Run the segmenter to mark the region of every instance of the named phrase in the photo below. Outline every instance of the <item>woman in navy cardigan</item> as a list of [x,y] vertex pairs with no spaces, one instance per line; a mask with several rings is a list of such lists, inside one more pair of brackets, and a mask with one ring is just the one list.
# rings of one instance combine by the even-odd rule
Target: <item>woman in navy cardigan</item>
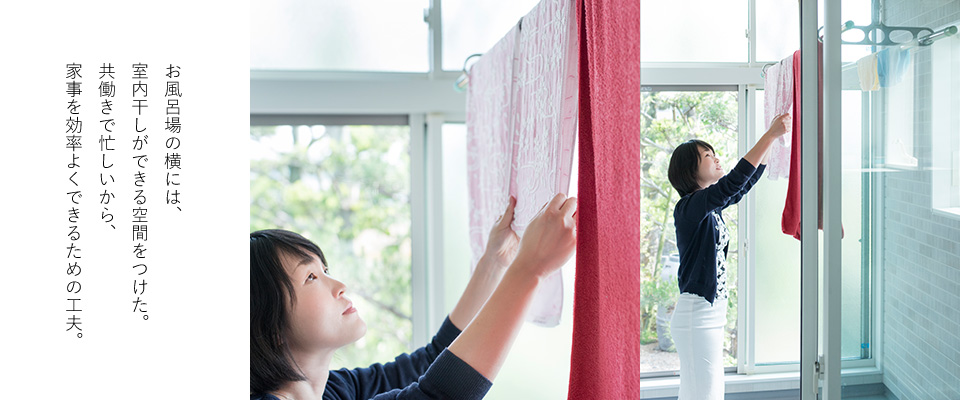
[[680,361],[680,385],[679,400],[718,400],[724,397],[723,360],[722,347],[727,305],[726,258],[729,240],[729,234],[722,216],[722,210],[738,202],[760,178],[764,170],[768,151],[774,140],[785,134],[791,123],[791,115],[785,114],[776,117],[768,130],[730,173],[725,175],[712,146],[701,140],[690,140],[678,146],[672,154],[667,177],[681,196],[675,207],[674,216],[680,262],[678,282],[681,293],[671,321],[671,331]]
[[338,348],[358,340],[366,331],[366,325],[345,294],[346,286],[331,276],[324,255],[317,245],[298,234],[282,230],[265,230],[250,233],[251,259],[251,319],[250,388],[252,400],[377,399],[478,399],[484,396],[498,372],[519,329],[539,282],[558,269],[570,258],[576,242],[575,226],[576,199],[557,194],[529,224],[521,240],[511,228],[516,201],[512,198],[504,214],[492,229],[486,250],[459,301],[430,343],[414,352],[398,356],[393,362],[352,369],[328,370],[333,354]]

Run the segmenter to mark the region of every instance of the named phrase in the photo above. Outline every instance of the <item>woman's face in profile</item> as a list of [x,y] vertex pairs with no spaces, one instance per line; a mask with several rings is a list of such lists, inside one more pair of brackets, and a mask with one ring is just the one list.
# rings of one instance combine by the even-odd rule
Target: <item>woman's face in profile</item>
[[360,317],[351,300],[345,296],[346,285],[328,275],[327,270],[316,255],[311,254],[309,259],[281,254],[281,262],[293,286],[296,302],[292,305],[287,301],[290,332],[287,341],[292,351],[312,351],[329,349],[333,350],[356,341],[366,333],[366,324]]
[[709,149],[701,147],[699,147],[700,156],[697,174],[698,182],[702,189],[717,182],[724,174],[722,167],[715,153]]

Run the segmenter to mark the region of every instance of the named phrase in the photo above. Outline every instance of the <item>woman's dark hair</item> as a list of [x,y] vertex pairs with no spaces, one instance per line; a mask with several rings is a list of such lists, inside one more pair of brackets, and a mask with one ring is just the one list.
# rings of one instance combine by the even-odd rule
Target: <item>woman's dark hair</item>
[[668,178],[673,187],[677,190],[680,196],[682,197],[695,191],[701,189],[697,180],[697,173],[699,166],[700,156],[700,148],[707,149],[715,153],[714,148],[709,144],[701,140],[693,139],[681,144],[673,151],[670,162],[668,172]]
[[299,368],[292,359],[288,345],[282,339],[288,332],[290,328],[287,321],[288,311],[284,301],[284,296],[288,297],[292,305],[295,300],[293,285],[281,263],[281,253],[294,258],[311,258],[315,254],[326,267],[327,263],[321,249],[311,241],[296,233],[284,230],[275,229],[257,231],[250,234],[250,283],[251,287],[250,306],[250,386],[251,394],[261,394],[276,390],[285,382],[306,380]]

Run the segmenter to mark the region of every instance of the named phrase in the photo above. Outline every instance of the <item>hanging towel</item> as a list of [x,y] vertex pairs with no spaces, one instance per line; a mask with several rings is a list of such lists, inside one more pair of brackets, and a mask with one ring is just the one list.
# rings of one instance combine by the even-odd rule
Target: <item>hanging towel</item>
[[[797,50],[793,55],[794,73],[794,94],[792,131],[797,133],[792,136],[790,174],[784,211],[782,217],[782,232],[800,240],[801,238],[801,138],[803,133],[801,124],[802,118],[801,110],[802,100],[801,95],[802,91],[801,72],[801,51]],[[818,45],[818,104],[821,109],[818,120],[818,152],[822,154],[819,147],[821,141],[822,133],[822,45]],[[818,211],[822,205],[822,199],[819,195],[821,189],[820,180],[818,180]],[[818,228],[822,228],[822,218],[820,213],[818,217]],[[822,158],[818,156],[818,165],[822,165]],[[822,173],[818,167],[818,175]]]
[[471,267],[476,265],[484,251],[490,230],[508,203],[511,173],[513,140],[513,96],[512,83],[514,72],[516,41],[519,29],[515,27],[473,65],[470,72],[466,114],[468,157],[468,181],[470,200],[470,224],[469,233],[473,257]]
[[[764,95],[764,129],[768,130],[775,116],[785,113],[792,113],[794,86],[793,56],[791,55],[768,68],[765,76]],[[770,179],[789,178],[790,160],[791,131],[776,140],[771,147],[766,170]]]
[[890,87],[899,83],[903,78],[911,59],[909,50],[900,49],[899,46],[894,48],[887,48],[877,53],[877,66],[879,85],[881,87]]
[[[559,192],[568,193],[577,128],[578,75],[577,62],[579,43],[577,39],[575,0],[542,0],[522,19],[517,48],[514,85],[514,139],[510,193],[517,198],[514,229],[521,237],[530,220],[538,213],[542,206]],[[556,326],[559,322],[562,309],[563,287],[559,269],[540,284],[531,306],[530,321],[543,326]]]
[[[576,137],[578,74],[576,60],[578,48],[574,0],[542,0],[513,30],[471,68],[468,96],[468,153],[471,205],[470,231],[474,266],[484,251],[488,232],[512,195],[517,199],[513,228],[521,238],[527,225],[545,203],[559,192],[568,193]],[[527,319],[542,326],[557,326],[561,315],[563,292],[561,273],[557,271],[540,284]]]
[[878,63],[877,54],[873,54],[866,56],[857,61],[857,68],[861,90],[866,91],[873,91],[878,90],[880,86],[878,74]]
[[[916,91],[917,84],[929,80],[929,76],[925,77],[922,69],[917,69],[917,65],[909,63],[910,55],[908,51],[898,55],[894,53],[895,49],[890,49],[884,55],[885,63],[884,67],[887,86],[884,94],[886,111],[883,115],[881,122],[885,133],[880,144],[884,150],[880,155],[884,164],[912,167],[918,167],[918,141],[916,135],[916,119],[924,119],[918,114],[927,111],[916,109],[918,98]],[[897,57],[896,63],[891,62],[893,57]]]
[[568,400],[613,400],[638,398],[640,391],[640,345],[639,334],[641,319],[640,294],[641,280],[637,268],[641,255],[640,203],[642,182],[641,141],[637,128],[642,125],[640,66],[640,2],[631,0],[580,0],[580,82],[578,220],[573,338]]
[[[792,131],[793,133],[791,149],[790,173],[784,210],[782,216],[782,232],[791,236],[801,241],[801,139],[802,135],[801,94],[801,51],[797,50],[793,57],[794,79],[794,93]],[[818,118],[818,213],[818,229],[822,230],[823,222],[823,192],[822,188],[823,174],[823,101],[822,43],[818,43]],[[843,236],[843,229],[841,225],[841,239]]]

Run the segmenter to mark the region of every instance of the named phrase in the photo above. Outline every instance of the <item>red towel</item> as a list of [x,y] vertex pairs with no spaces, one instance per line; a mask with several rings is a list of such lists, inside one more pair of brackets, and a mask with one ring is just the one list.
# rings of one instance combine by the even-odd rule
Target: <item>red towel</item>
[[[801,125],[801,51],[797,50],[793,56],[794,80],[794,91],[790,171],[787,194],[782,219],[782,232],[791,235],[797,239],[801,240],[801,138],[802,134]],[[822,43],[818,43],[818,104],[819,108],[818,119],[818,229],[823,229],[823,192],[822,187],[823,173],[823,98]],[[841,239],[843,236],[843,229],[841,225]]]
[[640,278],[636,268],[640,256],[640,224],[641,150],[639,129],[641,125],[640,38],[640,2],[631,0],[579,0],[578,4],[580,27],[580,43],[578,232],[576,277],[574,295],[574,326],[568,399],[631,399],[639,396],[640,322]]

